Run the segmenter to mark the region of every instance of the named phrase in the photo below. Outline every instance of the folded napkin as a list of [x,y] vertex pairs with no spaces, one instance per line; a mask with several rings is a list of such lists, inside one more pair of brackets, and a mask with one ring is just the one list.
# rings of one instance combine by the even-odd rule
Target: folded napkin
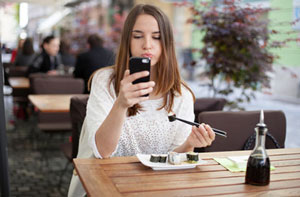
[[[248,156],[237,156],[235,157],[231,157],[213,158],[213,159],[219,163],[221,165],[227,169],[231,172],[239,172],[246,171],[247,162],[248,158]],[[271,170],[275,170],[275,167],[271,165]]]

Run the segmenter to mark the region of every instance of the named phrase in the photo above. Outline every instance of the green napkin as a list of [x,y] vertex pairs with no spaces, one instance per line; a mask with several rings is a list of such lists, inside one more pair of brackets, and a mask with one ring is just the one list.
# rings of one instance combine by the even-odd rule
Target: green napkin
[[[232,161],[232,160],[225,157],[221,158],[212,158],[216,161],[231,172],[239,172],[246,171],[246,167],[247,163],[245,162],[238,162],[240,163],[236,162]],[[275,170],[275,167],[271,165],[270,171],[271,170]]]

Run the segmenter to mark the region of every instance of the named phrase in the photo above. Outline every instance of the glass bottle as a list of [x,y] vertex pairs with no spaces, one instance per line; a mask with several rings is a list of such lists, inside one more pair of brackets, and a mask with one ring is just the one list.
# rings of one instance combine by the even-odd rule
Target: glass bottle
[[264,123],[264,115],[263,110],[261,110],[260,117],[260,122],[257,124],[255,129],[256,133],[256,143],[254,149],[250,155],[250,157],[248,158],[246,174],[245,181],[246,184],[249,184],[261,186],[268,185],[270,181],[270,161],[265,148],[265,139],[267,131],[267,127]]

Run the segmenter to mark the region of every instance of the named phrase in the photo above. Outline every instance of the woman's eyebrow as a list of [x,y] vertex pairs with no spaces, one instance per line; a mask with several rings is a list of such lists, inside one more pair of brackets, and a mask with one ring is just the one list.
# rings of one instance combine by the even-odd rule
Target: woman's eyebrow
[[138,30],[134,30],[131,32],[142,33],[144,33],[142,31]]
[[[145,33],[143,31],[139,30],[134,30],[131,32],[140,33]],[[156,32],[152,32],[152,34],[160,34],[160,31],[154,31]]]

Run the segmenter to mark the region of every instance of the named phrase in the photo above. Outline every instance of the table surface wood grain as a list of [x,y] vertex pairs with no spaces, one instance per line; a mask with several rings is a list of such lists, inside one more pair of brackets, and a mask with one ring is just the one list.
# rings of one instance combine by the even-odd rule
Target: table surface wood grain
[[245,184],[245,172],[239,172],[233,173],[227,170],[213,159],[215,157],[220,157],[250,155],[250,151],[238,151],[218,152],[200,153],[201,159],[206,160],[208,164],[200,165],[193,169],[178,170],[156,171],[140,163],[137,157],[117,157],[106,159],[74,159],[75,168],[84,187],[87,192],[88,196],[171,196],[216,196],[214,195],[226,196],[299,196],[300,192],[300,148],[291,148],[289,149],[273,149],[267,150],[271,163],[276,169],[271,172],[271,180],[269,185],[265,186],[256,186]]
[[28,78],[24,77],[9,77],[9,79],[8,79],[10,84],[12,88],[18,89],[19,88],[28,89],[30,87],[30,83]]
[[70,103],[71,97],[78,95],[79,94],[48,94],[42,95],[36,94],[38,95],[29,95],[28,97],[30,101],[39,111],[44,112],[69,112],[70,110]]

